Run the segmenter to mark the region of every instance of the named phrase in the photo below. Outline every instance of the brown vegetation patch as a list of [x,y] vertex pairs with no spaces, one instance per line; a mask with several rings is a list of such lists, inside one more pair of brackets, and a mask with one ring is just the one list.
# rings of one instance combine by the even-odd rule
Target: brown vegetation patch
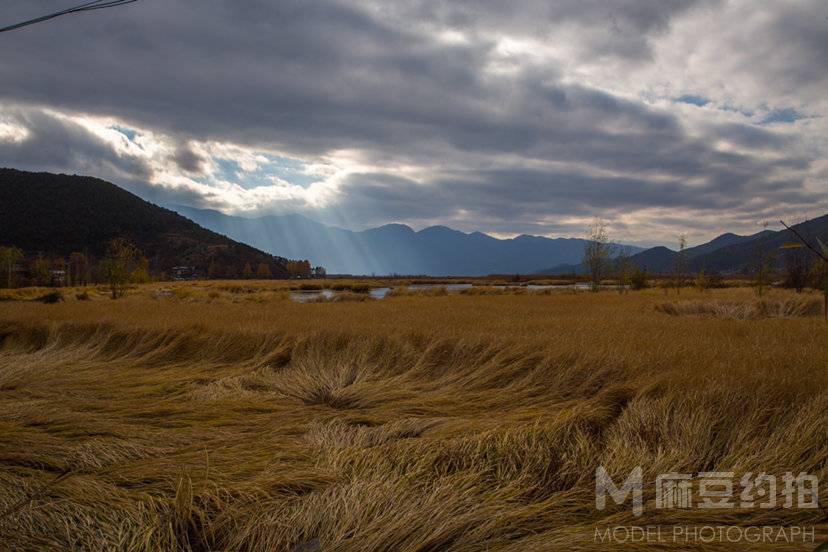
[[[193,284],[193,298],[222,294],[216,301],[155,300],[143,286],[118,301],[5,302],[0,316],[0,512],[22,503],[0,522],[0,548],[11,550],[157,550],[290,551],[304,548],[335,551],[412,550],[519,552],[530,550],[595,550],[594,528],[619,525],[818,525],[823,522],[828,478],[828,379],[824,321],[811,315],[735,323],[715,317],[665,316],[653,307],[665,301],[661,290],[637,293],[465,295],[310,305],[224,299],[261,295]],[[811,473],[820,477],[822,509],[732,510],[725,514],[696,509],[668,511],[652,509],[657,473],[701,471]],[[618,483],[636,466],[644,467],[646,518],[633,518],[628,504],[599,511],[594,508],[595,467],[604,465]],[[714,290],[701,294],[683,290],[683,298],[706,303],[756,304],[751,290]],[[808,299],[775,290],[764,300],[781,303]],[[696,549],[730,551],[733,543],[711,543]],[[786,550],[784,546],[757,543],[749,550]],[[617,543],[612,550],[640,550],[638,545]]]
[[816,316],[822,314],[822,302],[816,299],[806,298],[793,298],[782,300],[758,300],[750,302],[715,301],[692,301],[661,303],[655,306],[657,311],[674,316],[706,316],[726,319],[741,320],[754,320],[768,318],[794,318]]

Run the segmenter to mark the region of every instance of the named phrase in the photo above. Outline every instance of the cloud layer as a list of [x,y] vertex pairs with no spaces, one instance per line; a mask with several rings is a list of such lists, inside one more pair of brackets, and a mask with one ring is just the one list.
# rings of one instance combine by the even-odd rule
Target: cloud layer
[[[579,235],[593,216],[609,218],[618,236],[631,241],[670,242],[680,232],[701,240],[721,230],[755,231],[756,221],[828,211],[828,96],[824,60],[828,58],[828,10],[817,0],[796,3],[729,1],[542,1],[284,2],[213,0],[141,1],[128,7],[62,19],[0,36],[0,44],[16,53],[0,62],[0,166],[100,175],[155,201],[212,207],[236,213],[294,212],[356,228],[393,221],[420,226],[436,223],[506,235],[522,233]],[[49,10],[49,2],[17,2],[2,14],[11,21]]]

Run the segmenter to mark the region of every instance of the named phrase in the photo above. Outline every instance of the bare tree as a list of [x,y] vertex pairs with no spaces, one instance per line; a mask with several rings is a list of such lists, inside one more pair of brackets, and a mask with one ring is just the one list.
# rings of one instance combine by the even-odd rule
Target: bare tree
[[[826,263],[822,266],[828,265],[828,246],[817,237],[815,245],[811,243],[801,235],[801,233],[794,228],[787,225],[784,221],[779,221],[783,226],[795,235],[795,237],[823,263]],[[828,321],[828,276],[824,276],[822,282],[822,286],[824,298],[824,316]]]
[[675,262],[674,271],[674,285],[677,293],[680,293],[681,288],[686,285],[687,261],[687,255],[686,251],[687,245],[687,239],[685,233],[678,236],[678,251]]
[[707,274],[704,268],[701,268],[697,274],[695,279],[694,284],[697,289],[702,292],[706,292],[710,288],[711,284],[711,278]]
[[633,270],[633,263],[630,257],[629,249],[621,245],[617,250],[617,254],[615,260],[616,276],[619,293],[623,294],[629,289],[630,285],[631,277]]
[[810,264],[807,251],[801,243],[792,243],[783,246],[785,267],[785,275],[784,286],[795,289],[797,293],[801,293],[807,285],[810,268]]
[[588,270],[590,277],[591,291],[597,292],[602,280],[607,274],[609,268],[610,254],[610,248],[607,222],[597,218],[591,225],[589,230],[588,239],[584,252],[584,263]]
[[89,262],[85,254],[80,252],[71,252],[69,259],[69,274],[68,274],[70,285],[78,286],[79,285],[86,285],[89,271]]
[[30,264],[30,272],[36,286],[46,286],[50,285],[52,276],[51,272],[52,268],[52,261],[41,254],[40,253]]
[[[756,241],[753,252],[753,270],[755,278],[756,291],[759,296],[763,295],[766,287],[770,284],[775,258],[774,252],[768,249],[766,242],[762,237]],[[765,231],[769,224],[765,221],[761,223]]]
[[107,255],[102,264],[103,272],[106,279],[110,286],[111,295],[112,299],[116,299],[124,295],[126,285],[129,281],[134,266],[139,256],[139,253],[135,246],[126,240],[121,238],[116,238],[109,242],[107,248]]
[[11,288],[14,282],[14,269],[19,261],[23,259],[23,251],[16,247],[0,247],[0,268],[1,268],[6,281],[6,287]]
[[268,265],[263,262],[259,262],[256,274],[257,278],[262,279],[268,279],[272,278],[272,274],[270,269]]
[[787,225],[784,221],[779,221],[783,226],[794,234],[799,241],[813,253],[824,262],[828,263],[828,248],[817,236],[816,241],[819,249],[807,240],[794,228]]

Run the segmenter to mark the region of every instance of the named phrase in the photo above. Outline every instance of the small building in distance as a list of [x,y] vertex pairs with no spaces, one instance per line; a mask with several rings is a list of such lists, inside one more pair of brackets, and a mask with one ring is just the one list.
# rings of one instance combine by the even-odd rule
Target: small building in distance
[[50,270],[50,287],[62,287],[66,285],[66,270]]
[[326,269],[322,266],[317,266],[312,269],[312,275],[311,273],[312,278],[323,279],[326,277]]
[[196,272],[195,267],[189,266],[177,266],[171,268],[171,275],[173,280],[191,280],[196,279]]

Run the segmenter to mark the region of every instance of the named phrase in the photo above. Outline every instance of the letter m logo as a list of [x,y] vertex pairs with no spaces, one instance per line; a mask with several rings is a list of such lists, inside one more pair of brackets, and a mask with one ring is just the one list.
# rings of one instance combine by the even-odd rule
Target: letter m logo
[[630,495],[632,495],[633,516],[641,516],[643,512],[643,485],[642,468],[639,466],[632,471],[620,489],[616,485],[603,466],[599,466],[596,470],[596,477],[595,502],[597,510],[604,510],[606,507],[606,497],[608,493],[615,503],[619,505],[625,502]]

